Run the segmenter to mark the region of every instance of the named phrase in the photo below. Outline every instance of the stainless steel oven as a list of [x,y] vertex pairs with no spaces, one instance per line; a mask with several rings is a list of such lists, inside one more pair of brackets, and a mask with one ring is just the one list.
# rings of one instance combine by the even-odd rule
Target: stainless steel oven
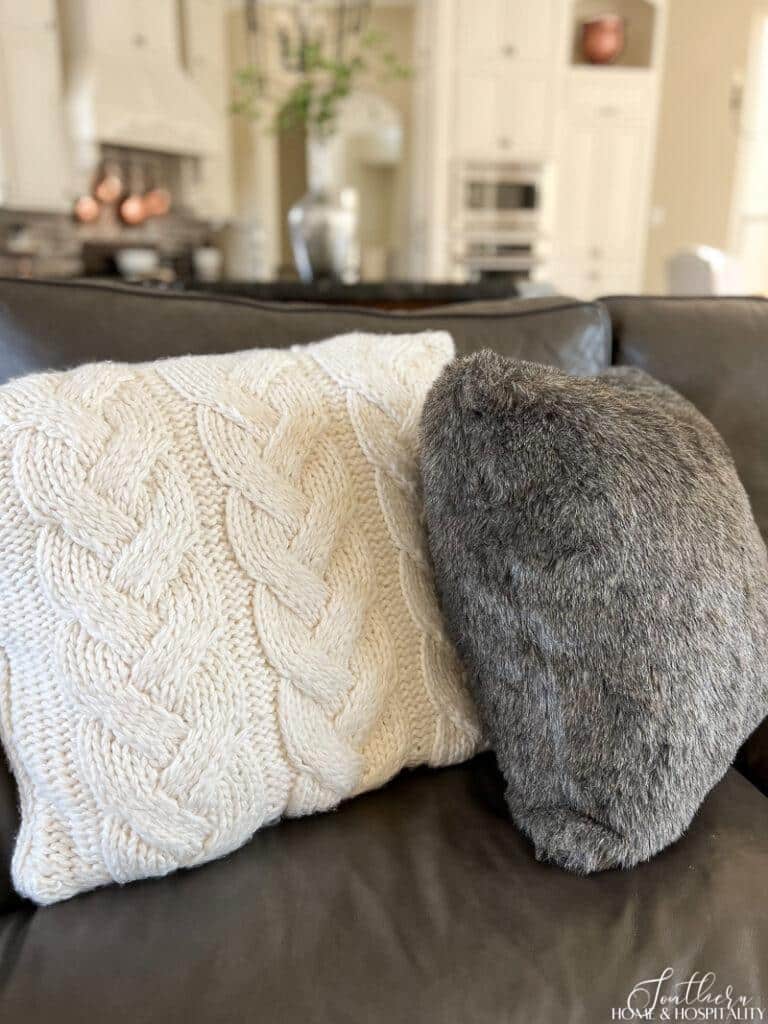
[[490,277],[508,277],[512,283],[521,278],[529,278],[536,265],[536,252],[541,226],[542,185],[543,175],[541,166],[530,164],[465,162],[457,167],[452,205],[453,211],[451,236],[453,262],[460,276],[473,280]]

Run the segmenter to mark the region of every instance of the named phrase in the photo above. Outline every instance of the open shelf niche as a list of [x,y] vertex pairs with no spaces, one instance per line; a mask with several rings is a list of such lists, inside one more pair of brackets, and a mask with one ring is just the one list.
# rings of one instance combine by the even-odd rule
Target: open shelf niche
[[[570,59],[573,66],[609,69],[616,68],[652,68],[654,58],[654,44],[658,23],[657,4],[648,0],[574,0],[572,7],[572,41]],[[616,14],[625,19],[625,42],[623,52],[610,64],[591,63],[582,53],[582,27],[584,22],[599,16]]]

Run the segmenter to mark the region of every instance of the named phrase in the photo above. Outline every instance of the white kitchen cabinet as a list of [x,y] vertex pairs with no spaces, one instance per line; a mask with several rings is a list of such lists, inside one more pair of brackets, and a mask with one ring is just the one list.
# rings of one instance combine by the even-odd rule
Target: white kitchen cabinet
[[128,6],[134,9],[136,26],[133,43],[145,46],[149,51],[176,61],[179,56],[179,15],[178,0],[131,0]]
[[61,72],[54,0],[4,0],[0,6],[0,205],[23,210],[62,210],[68,207],[72,198],[69,192],[70,172],[69,156],[64,130]]
[[79,17],[78,33],[87,34],[95,49],[107,54],[120,55],[130,52],[131,47],[135,45],[134,36],[139,30],[136,18],[136,10],[132,3],[105,3],[101,0],[69,0],[70,8],[68,14],[72,16],[76,13]]
[[232,217],[234,202],[231,157],[231,116],[228,109],[230,89],[225,18],[227,9],[217,0],[183,0],[181,8],[182,19],[183,59],[185,70],[211,108],[217,136],[214,152],[201,158],[196,178],[190,185],[189,201],[201,216],[217,220]]
[[641,287],[642,263],[640,259],[617,262],[607,259],[571,259],[555,260],[548,264],[546,279],[555,285],[560,293],[583,299],[591,299],[605,295],[628,294],[636,293]]
[[184,63],[187,71],[204,91],[208,99],[216,106],[217,110],[225,114],[229,97],[229,85],[227,74],[225,26],[225,12],[218,0],[183,0],[182,8],[184,49]]
[[464,159],[542,161],[551,157],[554,81],[558,31],[556,13],[562,7],[559,0],[483,0],[481,14],[476,0],[454,0],[456,69],[453,86],[455,95],[454,151]]
[[125,56],[138,49],[164,56],[174,60],[178,59],[178,9],[176,0],[109,0],[65,0],[74,9],[76,5],[94,47],[101,53]]
[[34,29],[39,28],[49,23],[55,24],[55,4],[48,0],[26,0],[22,3],[17,0],[0,0],[0,24],[12,27]]
[[593,181],[594,195],[594,212],[589,243],[620,261],[631,256],[643,231],[645,185],[647,179],[645,155],[651,142],[648,123],[628,122],[610,123],[603,121],[597,131],[597,164]]
[[[637,291],[641,285],[649,212],[650,186],[658,104],[659,71],[663,50],[666,1],[653,0],[653,31],[647,34],[645,60],[632,60],[624,67],[598,68],[576,62],[573,42],[582,18],[598,3],[557,0],[425,0],[416,4],[418,34],[416,54],[420,74],[440,87],[421,91],[414,107],[414,180],[419,182],[412,220],[413,235],[427,255],[416,263],[434,278],[453,272],[456,237],[463,229],[462,192],[457,186],[463,167],[472,162],[489,169],[525,164],[541,179],[539,220],[534,225],[533,249],[539,257],[536,277],[572,294],[585,296],[614,291]],[[421,183],[426,166],[432,194]],[[632,14],[629,21],[633,40],[638,23]]]
[[[66,61],[66,105],[76,167],[81,187],[85,187],[104,144],[175,154],[192,158],[214,155],[218,148],[226,112],[215,110],[191,75],[185,72],[181,60],[179,0],[68,0],[61,4],[63,44]],[[219,14],[223,20],[227,7],[218,3]],[[210,47],[219,46],[218,37],[211,35]]]
[[462,76],[457,96],[455,145],[459,156],[466,159],[537,161],[546,160],[551,148],[552,120],[552,93],[549,74],[544,68],[513,71],[498,68],[498,60],[485,69],[467,69]]
[[408,245],[408,272],[415,278],[424,277],[427,264],[427,248],[429,221],[429,206],[430,184],[435,172],[433,164],[433,139],[435,120],[432,114],[428,79],[429,69],[427,61],[420,62],[417,58],[412,87],[412,105],[414,122],[421,126],[421,130],[414,134],[412,141],[410,199],[410,233]]
[[482,0],[481,5],[475,0],[459,0],[457,11],[457,34],[459,57],[462,62],[481,66],[499,57],[520,61],[542,61],[550,59],[554,52],[556,29],[556,0]]
[[555,216],[556,257],[561,258],[585,253],[590,241],[593,225],[593,204],[595,192],[593,178],[598,169],[598,136],[593,123],[586,119],[580,122],[574,121],[569,122],[561,139],[556,167],[557,194]]
[[601,124],[594,120],[586,124],[572,124],[567,131],[558,163],[558,188],[554,238],[555,263],[554,284],[563,291],[574,291],[572,280],[579,280],[581,289],[576,295],[589,295],[609,291],[630,291],[638,286],[636,269],[641,256],[647,207],[645,200],[647,178],[646,151],[650,143],[648,125],[638,122]]
[[589,93],[579,90],[578,84],[570,90],[562,112],[560,137],[556,153],[557,191],[554,219],[552,280],[560,290],[585,297],[619,291],[638,290],[648,211],[649,158],[653,140],[649,106],[638,103],[638,91],[634,84],[628,89],[615,88],[607,100],[605,90],[590,99]]

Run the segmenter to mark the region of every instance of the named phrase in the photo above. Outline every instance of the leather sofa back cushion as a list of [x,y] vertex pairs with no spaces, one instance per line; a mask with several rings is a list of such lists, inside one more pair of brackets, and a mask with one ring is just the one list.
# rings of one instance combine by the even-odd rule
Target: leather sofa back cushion
[[603,300],[610,313],[613,329],[615,364],[637,366],[687,397],[710,421],[726,441],[751,502],[755,518],[764,536],[768,540],[768,333],[768,301],[757,298],[680,298],[618,297]]
[[[768,320],[768,301],[760,298],[683,298],[611,297],[603,300],[609,311],[613,327],[615,363],[640,367],[683,394],[713,423],[729,447],[764,538],[768,541]],[[762,724],[742,748],[736,763],[746,775],[768,795],[768,722]]]
[[477,752],[479,729],[454,650],[443,634],[420,515],[416,430],[425,393],[454,350],[445,331],[413,335],[348,334],[311,346],[170,359],[144,364],[97,363],[62,373],[29,376],[0,387],[0,733],[19,785],[22,813],[11,869],[18,892],[47,904],[104,883],[161,875],[222,856],[244,843],[264,823],[319,811],[382,784],[406,766],[455,764]]
[[560,298],[469,303],[414,312],[397,312],[299,304],[262,303],[240,298],[164,292],[98,284],[0,279],[0,382],[25,373],[64,368],[105,359],[138,363],[166,356],[230,352],[256,347],[277,347],[314,341],[357,330],[379,333],[411,333],[434,329],[446,330],[452,335],[459,355],[488,347],[507,355],[548,363],[570,372],[592,375],[610,363],[610,328],[605,310],[596,303],[582,303]]

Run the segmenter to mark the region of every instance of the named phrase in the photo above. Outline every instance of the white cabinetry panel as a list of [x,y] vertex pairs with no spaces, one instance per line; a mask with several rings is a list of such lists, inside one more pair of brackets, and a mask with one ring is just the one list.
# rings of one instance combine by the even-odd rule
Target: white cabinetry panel
[[550,60],[554,55],[556,24],[556,4],[551,0],[505,0],[505,44],[509,55],[521,60]]
[[533,161],[546,159],[551,145],[552,110],[548,75],[542,70],[527,70],[504,74],[493,64],[485,69],[468,69],[462,76],[457,99],[456,148],[460,156],[467,158]]
[[11,208],[58,210],[68,207],[69,161],[63,123],[61,74],[54,1],[25,3],[20,0],[5,0],[0,6],[0,204]]
[[481,65],[500,56],[521,61],[542,61],[552,58],[556,29],[554,0],[480,0],[459,0],[457,11],[457,35],[459,56],[462,62]]
[[649,95],[632,82],[624,89],[619,82],[611,92],[593,89],[591,82],[577,83],[570,89],[562,112],[560,137],[556,153],[557,183],[553,249],[552,280],[559,289],[582,297],[638,289],[646,222],[649,157],[652,144]]
[[461,157],[486,160],[544,160],[551,156],[553,108],[553,80],[555,73],[558,0],[483,0],[481,5],[474,0],[456,0],[455,9],[457,67],[453,84],[455,94],[454,151]]
[[200,215],[214,219],[225,219],[232,216],[234,203],[231,156],[231,120],[228,113],[229,81],[226,50],[227,44],[225,29],[226,11],[217,0],[183,0],[182,9],[185,69],[211,108],[218,131],[216,150],[214,154],[201,159],[198,179],[192,190],[190,201]]
[[78,0],[95,49],[105,54],[125,55],[140,49],[174,59],[178,59],[178,13],[176,0],[121,0],[109,2],[102,0]]

